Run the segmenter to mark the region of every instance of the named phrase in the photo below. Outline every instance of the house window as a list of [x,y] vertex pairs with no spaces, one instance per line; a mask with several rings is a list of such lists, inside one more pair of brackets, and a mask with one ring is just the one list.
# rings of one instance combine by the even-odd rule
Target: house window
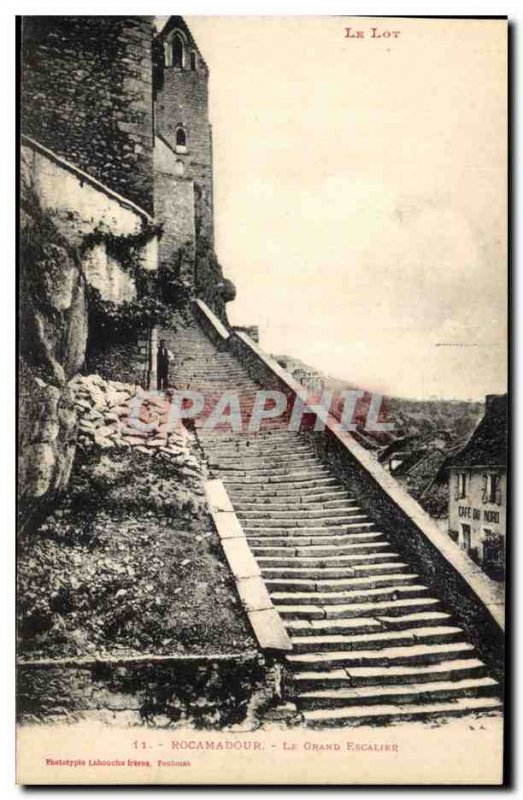
[[184,68],[185,64],[185,49],[184,42],[180,33],[175,32],[172,39],[172,66],[180,68]]
[[196,71],[197,67],[197,58],[196,53],[195,51],[191,51],[190,56],[190,67],[191,71]]
[[483,490],[483,496],[482,498],[484,503],[495,503],[499,505],[501,504],[501,494],[500,477],[498,473],[488,473],[484,475]]
[[457,474],[457,484],[456,499],[462,499],[466,497],[467,493],[467,475],[464,471]]

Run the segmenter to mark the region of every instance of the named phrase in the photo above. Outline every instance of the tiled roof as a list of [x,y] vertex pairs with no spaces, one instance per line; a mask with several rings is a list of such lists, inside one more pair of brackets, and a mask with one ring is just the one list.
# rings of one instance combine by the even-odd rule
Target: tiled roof
[[466,446],[448,461],[448,467],[505,466],[507,462],[507,437],[508,415],[508,400],[507,395],[493,395],[487,396],[485,414]]

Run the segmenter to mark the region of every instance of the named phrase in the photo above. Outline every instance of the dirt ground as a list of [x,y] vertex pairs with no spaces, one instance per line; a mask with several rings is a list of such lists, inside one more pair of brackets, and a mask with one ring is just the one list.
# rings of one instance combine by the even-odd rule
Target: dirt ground
[[115,447],[107,452],[96,449],[78,454],[68,494],[47,519],[20,539],[18,558],[18,609],[19,657],[23,659],[52,658],[98,654],[205,654],[252,649],[255,645],[246,616],[241,610],[229,569],[225,563],[218,538],[205,511],[201,467],[196,456],[173,460]]

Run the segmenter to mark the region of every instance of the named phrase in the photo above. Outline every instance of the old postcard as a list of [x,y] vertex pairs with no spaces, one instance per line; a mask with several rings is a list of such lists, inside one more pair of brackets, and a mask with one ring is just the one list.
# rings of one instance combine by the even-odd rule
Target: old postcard
[[20,141],[17,645],[17,771],[20,784],[427,784],[500,785],[503,780],[504,594],[507,511],[507,20],[502,18],[75,16],[27,16],[20,19]]

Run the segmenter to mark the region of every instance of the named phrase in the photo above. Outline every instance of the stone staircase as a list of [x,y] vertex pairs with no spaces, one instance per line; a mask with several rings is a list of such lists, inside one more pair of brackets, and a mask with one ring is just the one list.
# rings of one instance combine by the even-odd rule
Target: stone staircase
[[[233,433],[229,425],[220,430],[205,430],[199,421],[195,425],[212,474],[224,482],[274,604],[288,629],[294,651],[286,657],[285,698],[296,705],[307,725],[340,725],[487,712],[500,709],[499,687],[451,617],[441,606],[433,587],[428,587],[393,548],[354,496],[350,496],[315,452],[313,433],[288,431],[285,419],[264,420],[259,434]],[[214,399],[224,390],[241,392],[242,419],[247,420],[258,385],[231,353],[216,348],[195,322],[179,329],[175,335],[166,330],[161,333],[176,356],[175,387],[197,389]]]

